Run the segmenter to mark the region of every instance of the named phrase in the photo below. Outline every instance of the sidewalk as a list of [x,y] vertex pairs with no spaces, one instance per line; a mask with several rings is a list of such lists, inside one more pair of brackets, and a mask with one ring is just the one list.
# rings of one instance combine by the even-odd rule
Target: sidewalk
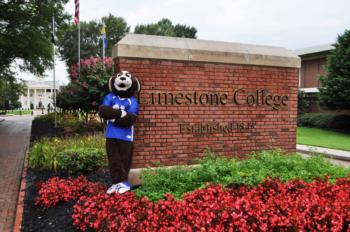
[[13,116],[9,117],[0,117],[0,120],[5,119],[0,125],[0,231],[3,232],[12,231],[13,226],[16,213],[17,201],[25,155],[29,145],[30,132],[32,117],[30,116]]
[[348,151],[339,150],[326,148],[313,146],[297,144],[296,149],[298,152],[303,153],[309,154],[312,153],[319,153],[323,154],[327,157],[332,159],[336,159],[346,161],[350,161],[350,152]]

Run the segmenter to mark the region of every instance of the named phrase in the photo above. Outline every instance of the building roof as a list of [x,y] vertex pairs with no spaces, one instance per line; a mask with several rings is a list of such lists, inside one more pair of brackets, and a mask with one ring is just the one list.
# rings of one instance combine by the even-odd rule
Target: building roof
[[[25,83],[27,87],[32,88],[40,88],[53,89],[53,81],[43,80],[38,79],[36,80],[24,80]],[[58,88],[62,85],[58,82],[60,81],[56,81],[55,85],[56,89],[60,89]]]
[[300,56],[312,54],[317,53],[326,52],[334,49],[335,47],[331,44],[323,44],[321,45],[313,46],[300,49],[294,50],[294,52],[295,54]]
[[193,61],[237,64],[260,65],[268,66],[291,67],[300,67],[300,58],[295,54],[293,52],[281,47],[265,46],[257,45],[226,42],[204,40],[184,38],[136,34],[128,34],[114,46],[112,52],[113,59],[119,57],[138,58],[159,59],[172,60]]

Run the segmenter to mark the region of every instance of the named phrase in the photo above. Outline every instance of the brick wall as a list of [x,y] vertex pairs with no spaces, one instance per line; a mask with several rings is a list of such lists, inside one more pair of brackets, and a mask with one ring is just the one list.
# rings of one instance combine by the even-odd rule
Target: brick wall
[[[296,137],[296,124],[298,68],[290,68],[208,63],[200,62],[174,61],[128,58],[115,58],[116,71],[127,70],[138,78],[142,83],[142,90],[140,96],[140,113],[135,128],[135,134],[133,164],[133,168],[152,166],[159,162],[164,165],[193,164],[196,158],[203,157],[203,150],[208,147],[218,154],[226,156],[237,156],[242,157],[251,152],[278,147],[289,152],[295,151]],[[229,104],[223,105],[177,104],[150,104],[149,100],[152,93],[162,92],[183,93],[188,93],[196,91],[201,93],[210,92],[221,94],[228,93],[228,99],[232,99],[234,89],[243,88],[247,92],[259,89],[268,89],[271,93],[288,96],[287,105],[276,111],[267,105],[251,106],[246,104],[238,105]],[[254,128],[214,133],[181,133],[179,124],[189,124],[212,123],[218,122],[224,125],[234,122],[244,125],[255,122]],[[241,103],[244,99],[239,99]]]

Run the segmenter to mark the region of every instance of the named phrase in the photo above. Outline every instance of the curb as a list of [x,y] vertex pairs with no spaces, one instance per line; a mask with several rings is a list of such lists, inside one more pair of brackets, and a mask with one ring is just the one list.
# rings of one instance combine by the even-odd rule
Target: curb
[[350,161],[350,158],[348,157],[341,156],[330,154],[319,152],[315,151],[303,150],[298,149],[297,152],[310,155],[321,155],[327,158],[338,160],[345,161]]
[[297,152],[305,154],[314,155],[321,155],[327,158],[339,160],[344,161],[350,161],[350,157],[346,156],[344,156],[337,154],[332,154],[325,152],[319,151],[316,149],[302,149],[298,148],[300,149],[296,149]]
[[13,228],[13,232],[20,232],[22,227],[22,221],[24,206],[24,200],[26,188],[26,180],[28,160],[29,150],[29,146],[26,151],[26,152],[23,169],[21,177],[21,180],[19,192],[18,196],[17,201],[16,213],[15,220]]

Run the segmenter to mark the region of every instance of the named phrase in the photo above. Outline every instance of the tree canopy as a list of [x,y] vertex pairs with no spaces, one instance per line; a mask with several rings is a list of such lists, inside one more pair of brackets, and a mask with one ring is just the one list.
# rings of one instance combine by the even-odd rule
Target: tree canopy
[[326,75],[319,78],[321,82],[320,94],[320,98],[321,104],[325,105],[332,109],[350,109],[350,30],[346,30],[342,35],[339,35],[336,43],[335,48],[327,58],[326,69]]
[[180,37],[193,38],[197,38],[196,36],[197,30],[195,27],[191,26],[183,25],[179,24],[173,25],[173,23],[168,19],[164,18],[162,19],[156,23],[150,24],[145,24],[137,25],[135,28],[134,33],[139,34],[159,35],[163,36]]
[[99,57],[90,57],[90,58],[81,60],[81,74],[79,78],[77,71],[78,67],[77,63],[72,66],[70,71],[70,83],[66,86],[62,87],[57,95],[57,106],[65,110],[69,110],[77,112],[81,112],[87,114],[96,112],[101,100],[109,91],[108,86],[108,82],[109,78],[112,74],[113,66],[112,57],[107,57],[103,60]]
[[[111,56],[112,47],[125,35],[125,33],[129,32],[130,28],[127,24],[123,18],[114,16],[110,14],[110,15],[101,18],[101,20],[94,20],[86,22],[82,21],[80,23],[81,40],[80,59],[87,59],[93,56],[102,56],[102,42],[100,38],[100,32],[104,23],[106,27],[107,47],[105,51],[106,56]],[[78,38],[77,27],[72,23],[64,25],[59,31],[58,38],[59,52],[62,58],[66,63],[69,68],[78,61]]]
[[[80,55],[81,59],[87,59],[92,56],[97,57],[102,57],[102,41],[100,38],[100,32],[104,23],[106,27],[107,47],[105,51],[105,56],[111,56],[112,48],[124,35],[130,31],[130,27],[122,17],[118,17],[111,14],[107,16],[103,17],[99,20],[83,21],[80,22],[81,39],[81,48]],[[168,19],[163,19],[154,24],[147,24],[137,25],[135,28],[134,33],[138,33],[154,35],[159,35],[179,37],[196,38],[197,29],[194,27],[179,24],[175,25]],[[66,63],[69,68],[78,61],[78,38],[77,27],[72,23],[68,23],[60,28],[58,35],[59,52],[62,58]]]
[[69,0],[33,0],[29,1],[19,0],[11,0],[7,1],[0,1],[0,74],[0,79],[9,76],[4,74],[9,73],[10,65],[14,63],[17,58],[24,62],[20,65],[21,70],[26,70],[39,75],[43,74],[46,68],[52,64],[52,57],[53,51],[51,43],[51,32],[52,16],[55,15],[57,25],[60,26],[69,17],[64,11],[64,6]]
[[23,93],[24,84],[20,81],[17,81],[15,77],[14,79],[14,74],[9,70],[5,70],[7,71],[2,73],[3,77],[3,78],[0,79],[0,110],[10,110],[18,108],[21,106],[19,100],[18,102],[19,96],[19,95]]
[[13,67],[18,67],[22,70],[28,71],[37,75],[42,75],[46,68],[50,67],[52,63],[52,59],[53,51],[51,42],[52,22],[52,16],[55,15],[56,23],[59,27],[69,17],[64,11],[64,6],[69,0],[33,0],[29,1],[21,0],[9,0],[7,1],[0,1],[0,108],[6,110],[20,107],[18,99],[24,87],[23,83],[15,79],[15,74]]

